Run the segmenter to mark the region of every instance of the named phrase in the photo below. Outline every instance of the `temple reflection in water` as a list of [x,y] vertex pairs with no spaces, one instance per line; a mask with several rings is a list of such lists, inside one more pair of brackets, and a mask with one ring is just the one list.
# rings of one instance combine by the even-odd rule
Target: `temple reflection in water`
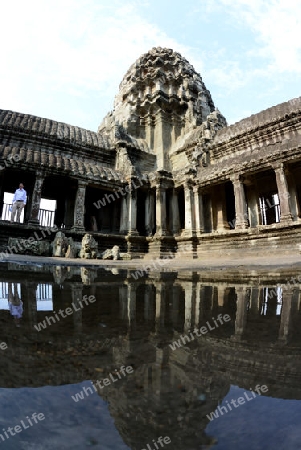
[[[300,290],[298,284],[287,284],[288,276],[246,274],[238,281],[223,274],[211,280],[212,275],[190,272],[162,272],[135,281],[128,270],[52,266],[42,267],[10,264],[0,272],[0,304],[1,340],[8,343],[6,354],[0,352],[1,368],[1,387],[39,386],[72,384],[99,378],[96,368],[101,368],[101,378],[120,365],[132,365],[135,373],[118,383],[111,385],[98,394],[109,402],[110,413],[123,440],[131,449],[140,449],[157,436],[170,436],[172,443],[171,448],[196,449],[198,444],[209,448],[216,440],[205,431],[209,421],[206,416],[220,405],[232,385],[248,390],[259,384],[269,386],[266,396],[287,399],[301,399],[300,376],[301,372],[300,353]],[[78,303],[86,295],[96,297],[95,303],[72,309],[69,316],[51,323],[43,322],[48,317]],[[197,328],[208,327],[208,322],[212,327],[206,335],[185,344],[180,339]],[[221,314],[230,316],[230,320],[216,327],[213,322]],[[172,351],[171,345],[175,340],[182,343]],[[15,366],[22,364],[22,371],[16,371]],[[40,323],[47,324],[37,331]]]

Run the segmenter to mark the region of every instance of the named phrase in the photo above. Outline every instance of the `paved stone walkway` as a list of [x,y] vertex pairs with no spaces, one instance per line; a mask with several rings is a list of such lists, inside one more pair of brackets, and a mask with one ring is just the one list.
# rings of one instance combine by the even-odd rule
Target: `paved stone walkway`
[[33,264],[42,264],[72,266],[83,266],[114,267],[126,269],[141,269],[146,266],[150,267],[150,271],[187,270],[203,270],[225,269],[229,268],[230,270],[235,268],[248,270],[269,269],[291,269],[296,270],[301,269],[301,254],[285,255],[278,255],[250,256],[244,257],[241,253],[235,258],[231,257],[219,258],[193,259],[178,258],[165,260],[153,259],[143,260],[145,259],[138,259],[114,261],[105,261],[97,259],[93,260],[60,258],[58,257],[51,257],[20,255],[12,254],[5,258],[2,262],[15,262]]

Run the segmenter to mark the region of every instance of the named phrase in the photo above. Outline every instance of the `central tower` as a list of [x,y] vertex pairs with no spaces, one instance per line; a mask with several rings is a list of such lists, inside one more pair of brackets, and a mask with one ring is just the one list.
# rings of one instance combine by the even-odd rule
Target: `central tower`
[[129,68],[120,85],[120,89],[115,99],[113,112],[108,114],[99,127],[98,132],[111,134],[116,126],[122,126],[125,132],[136,139],[144,140],[147,144],[150,152],[157,154],[157,170],[163,170],[170,171],[169,152],[178,138],[204,122],[209,114],[215,109],[210,93],[206,88],[201,77],[188,62],[184,57],[170,49],[158,47],[152,49],[147,53],[143,55]]

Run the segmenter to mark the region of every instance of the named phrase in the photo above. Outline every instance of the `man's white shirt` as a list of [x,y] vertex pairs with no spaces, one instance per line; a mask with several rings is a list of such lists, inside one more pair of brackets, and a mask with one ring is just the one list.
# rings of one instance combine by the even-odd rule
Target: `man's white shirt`
[[16,190],[13,199],[13,203],[15,203],[17,201],[23,201],[24,203],[24,205],[26,205],[27,195],[25,190],[20,188]]

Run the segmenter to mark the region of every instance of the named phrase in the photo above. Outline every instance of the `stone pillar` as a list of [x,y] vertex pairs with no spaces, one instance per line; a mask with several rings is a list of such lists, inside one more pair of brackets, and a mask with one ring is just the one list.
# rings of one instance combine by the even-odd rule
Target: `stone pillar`
[[198,186],[194,186],[193,191],[194,189],[194,195],[195,215],[195,223],[196,233],[199,234],[204,232],[204,221],[203,204],[203,200],[202,196],[199,191],[199,187]]
[[30,224],[34,224],[39,225],[39,221],[38,217],[40,208],[41,193],[44,180],[44,176],[37,172],[36,174],[36,178],[32,195],[31,204],[29,215],[29,219],[28,223]]
[[137,228],[137,189],[133,187],[132,182],[129,184],[128,201],[128,234],[133,235],[131,234],[138,235]]
[[195,225],[194,208],[193,187],[188,183],[184,183],[184,189],[185,211],[185,227],[184,234],[187,235],[191,236],[195,231]]
[[296,298],[296,294],[298,294],[297,290],[291,289],[287,291],[284,290],[282,294],[282,302],[281,319],[279,331],[279,340],[284,341],[284,342],[288,341],[291,336],[292,338],[292,325],[293,325],[292,321],[293,303]]
[[235,324],[235,337],[238,338],[242,337],[245,332],[246,328],[247,320],[247,310],[249,298],[249,289],[245,286],[239,286],[235,288],[237,296],[237,304]]
[[217,303],[218,307],[222,307],[224,306],[225,298],[225,285],[220,285],[220,284],[216,286],[217,290]]
[[183,286],[185,290],[185,314],[184,331],[186,332],[190,330],[194,325],[195,319],[195,312],[196,294],[196,290],[195,283],[191,282],[188,282],[183,284]]
[[127,285],[123,285],[119,287],[119,318],[123,320],[126,320],[127,316]]
[[164,236],[167,234],[166,225],[166,189],[164,188],[159,184],[157,184],[156,189],[156,235],[159,236]]
[[288,185],[286,176],[283,163],[273,167],[275,172],[279,199],[280,205],[280,223],[287,222],[292,222],[292,216],[289,198],[290,196],[288,189]]
[[136,284],[128,283],[127,288],[127,311],[128,329],[128,333],[129,333],[135,329],[136,321],[136,304],[137,288]]
[[201,299],[201,294],[202,290],[201,289],[202,287],[200,282],[198,282],[196,283],[195,300],[195,327],[198,328],[200,324],[200,317]]
[[204,226],[204,231],[207,232],[213,232],[214,226],[213,210],[212,193],[211,194],[207,194],[202,196],[203,198],[203,206]]
[[206,314],[206,309],[207,311],[206,304],[206,289],[204,285],[200,285],[200,294],[199,313],[199,323],[203,320]]
[[181,228],[179,212],[178,195],[177,189],[173,189],[171,199],[170,205],[171,213],[170,215],[172,219],[172,231],[173,235],[179,235]]
[[152,236],[154,227],[154,219],[155,197],[153,189],[149,189],[147,193],[145,204],[145,227],[147,236]]
[[298,220],[301,214],[300,206],[298,198],[297,188],[294,176],[290,172],[289,174],[288,172],[287,177],[289,188],[289,192],[290,198],[289,196],[290,202],[291,211],[293,219],[294,220]]
[[260,296],[260,289],[257,287],[252,287],[251,292],[251,297],[250,312],[257,315],[259,314]]
[[155,282],[156,296],[156,332],[160,333],[160,331],[164,329],[165,315],[165,299],[166,295],[165,288],[163,282],[157,282],[156,284]]
[[250,224],[250,228],[255,227],[259,225],[259,197],[256,183],[248,187],[248,209]]
[[37,316],[37,301],[36,296],[37,288],[38,284],[29,282],[29,283],[26,282],[21,284],[21,299],[23,302],[23,307],[25,314],[26,315],[27,315],[30,328],[32,328],[38,323]]
[[234,190],[235,202],[236,220],[235,225],[235,229],[246,229],[248,226],[248,214],[245,195],[243,183],[238,175],[235,175],[231,180],[233,184]]
[[148,322],[152,319],[152,292],[151,285],[145,285],[144,300],[144,319],[147,323]]
[[73,231],[80,231],[84,232],[85,230],[84,223],[85,205],[86,183],[79,181],[78,183],[78,187],[76,195],[74,211],[74,224],[72,228]]
[[121,207],[120,224],[120,228],[119,230],[121,234],[127,234],[128,228],[128,200],[127,196],[121,199]]
[[176,285],[173,285],[172,290],[172,305],[171,320],[174,327],[176,328],[179,318],[179,302],[180,290],[180,286]]
[[73,314],[74,331],[79,334],[82,330],[82,309],[79,302],[82,298],[83,285],[77,284],[72,284],[71,287],[72,302],[74,311]]
[[213,214],[213,227],[215,231],[220,232],[224,232],[224,230],[229,229],[229,225],[227,220],[226,203],[226,198],[224,185],[217,185],[213,190],[213,198],[214,198],[212,214]]

